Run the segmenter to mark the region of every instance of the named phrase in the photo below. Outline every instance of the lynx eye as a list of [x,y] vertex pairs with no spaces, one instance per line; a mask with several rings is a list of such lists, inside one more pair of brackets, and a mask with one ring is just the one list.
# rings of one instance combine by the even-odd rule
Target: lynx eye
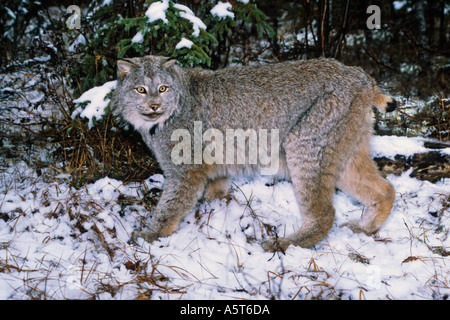
[[146,93],[146,89],[143,87],[137,87],[136,90],[138,93],[145,94]]
[[163,93],[167,91],[168,87],[164,85],[161,85],[158,90],[159,90],[160,93]]

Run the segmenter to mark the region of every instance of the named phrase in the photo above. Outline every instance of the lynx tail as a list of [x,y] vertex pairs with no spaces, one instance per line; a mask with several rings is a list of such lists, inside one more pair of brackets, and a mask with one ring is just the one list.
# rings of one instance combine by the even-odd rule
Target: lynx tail
[[379,91],[378,87],[375,87],[374,93],[374,99],[373,103],[380,111],[384,113],[386,112],[390,112],[394,111],[397,107],[398,105],[397,101],[388,95],[384,94]]

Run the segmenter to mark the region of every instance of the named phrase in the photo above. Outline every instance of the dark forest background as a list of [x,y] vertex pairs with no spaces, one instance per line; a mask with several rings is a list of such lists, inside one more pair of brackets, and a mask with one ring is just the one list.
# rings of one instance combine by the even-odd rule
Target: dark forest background
[[[258,61],[279,61],[314,58],[323,56],[337,59],[349,64],[362,66],[376,78],[389,84],[396,93],[406,96],[428,97],[435,94],[445,97],[448,93],[449,58],[450,54],[449,37],[449,2],[444,0],[424,1],[356,0],[309,0],[287,1],[260,0],[253,1],[265,16],[248,21],[238,20],[224,32],[215,34],[218,43],[210,48],[211,63],[209,67],[214,69],[224,67],[231,62],[246,63]],[[56,66],[72,67],[87,55],[105,55],[110,64],[118,54],[116,46],[121,40],[133,36],[133,29],[119,28],[107,45],[88,45],[82,48],[83,53],[68,53],[62,47],[81,33],[89,44],[95,42],[93,38],[97,30],[115,19],[141,17],[151,1],[133,0],[113,0],[111,4],[87,18],[103,0],[95,1],[70,0],[64,1],[37,1],[7,0],[0,3],[0,37],[1,49],[0,60],[2,69],[11,68],[18,59],[28,59],[37,55],[39,50],[47,50],[52,56],[52,63]],[[217,1],[181,0],[175,2],[187,5],[201,19],[206,19],[209,10]],[[83,13],[80,30],[68,30],[65,22],[70,14],[66,13],[66,8],[73,4],[78,5]],[[370,30],[365,23],[370,16],[366,11],[370,5],[378,5],[381,11],[381,28]],[[257,32],[257,27],[263,22],[267,22],[273,32]],[[160,50],[149,45],[145,53],[158,54]],[[235,0],[229,0],[233,7],[240,3]],[[129,55],[137,54],[130,50]]]

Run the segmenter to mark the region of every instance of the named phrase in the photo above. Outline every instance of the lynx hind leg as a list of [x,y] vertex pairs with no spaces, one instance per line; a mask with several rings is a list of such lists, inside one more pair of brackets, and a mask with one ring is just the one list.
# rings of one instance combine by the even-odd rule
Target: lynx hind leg
[[370,235],[377,232],[382,226],[389,216],[395,199],[395,191],[391,184],[380,176],[378,172],[375,164],[370,157],[368,146],[362,146],[353,161],[348,164],[344,170],[338,183],[338,187],[345,192],[354,197],[359,201],[364,204],[367,208],[360,220],[353,220],[343,225],[347,226],[355,232],[361,232]]
[[230,178],[224,177],[214,179],[207,184],[205,189],[204,196],[203,196],[206,200],[211,201],[215,199],[220,199],[226,197],[229,191],[231,184]]
[[[293,143],[288,142],[285,146],[287,165],[302,217],[302,225],[298,231],[285,238],[274,238],[263,241],[262,245],[265,250],[270,251],[285,251],[289,245],[293,245],[307,248],[312,246],[324,238],[332,227],[334,222],[335,212],[332,201],[335,190],[335,181],[334,174],[330,174],[324,173],[322,169],[323,163],[331,159],[315,158],[309,158],[307,154],[312,154],[315,152],[310,152],[312,143],[308,142],[299,143],[300,139]],[[327,169],[333,172],[334,166],[330,163]]]

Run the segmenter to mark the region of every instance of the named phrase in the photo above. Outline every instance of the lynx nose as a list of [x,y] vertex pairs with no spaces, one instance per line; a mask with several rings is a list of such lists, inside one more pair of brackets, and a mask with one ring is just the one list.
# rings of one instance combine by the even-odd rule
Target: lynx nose
[[154,104],[150,104],[149,107],[151,110],[155,112],[160,108],[161,104],[157,103],[152,103]]

